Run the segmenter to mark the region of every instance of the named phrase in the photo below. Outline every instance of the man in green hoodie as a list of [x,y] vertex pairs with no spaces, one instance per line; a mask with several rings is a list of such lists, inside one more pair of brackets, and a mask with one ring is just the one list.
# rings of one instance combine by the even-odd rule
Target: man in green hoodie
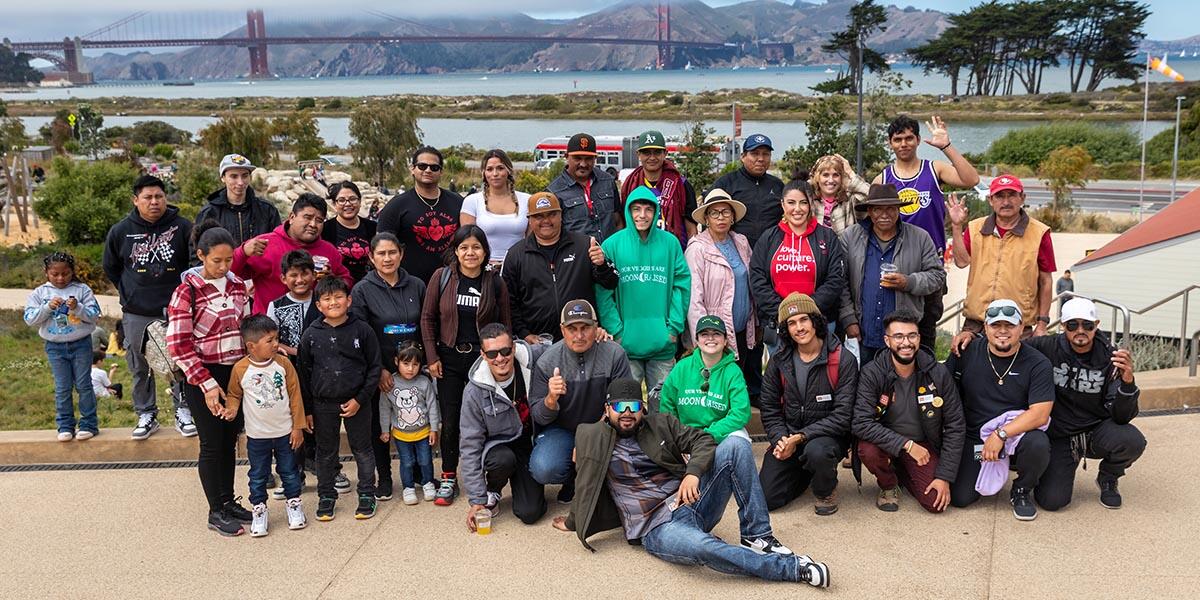
[[651,390],[665,379],[674,362],[677,339],[684,331],[690,292],[690,272],[677,239],[670,233],[656,226],[661,217],[659,202],[653,191],[640,185],[626,199],[626,222],[634,224],[609,236],[602,244],[603,253],[612,260],[619,276],[618,284],[615,290],[594,286],[602,325],[626,351],[634,379],[644,382],[647,390]]
[[757,472],[749,435],[744,428],[751,416],[748,390],[744,377],[732,351],[727,346],[726,328],[722,319],[711,314],[697,319],[694,329],[696,333],[696,349],[681,359],[671,371],[662,385],[660,412],[675,416],[683,424],[709,433],[717,443],[716,463],[733,465],[731,475],[737,483],[733,488],[738,507],[742,545],[758,553],[794,554],[773,536],[766,503]]

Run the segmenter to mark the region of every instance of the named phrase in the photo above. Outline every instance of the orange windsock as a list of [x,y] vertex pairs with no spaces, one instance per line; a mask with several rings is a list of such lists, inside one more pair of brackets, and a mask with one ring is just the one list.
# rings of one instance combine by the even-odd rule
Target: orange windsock
[[1161,59],[1151,57],[1150,68],[1177,82],[1183,82],[1184,78],[1182,74],[1179,73],[1172,68],[1168,66],[1165,57]]

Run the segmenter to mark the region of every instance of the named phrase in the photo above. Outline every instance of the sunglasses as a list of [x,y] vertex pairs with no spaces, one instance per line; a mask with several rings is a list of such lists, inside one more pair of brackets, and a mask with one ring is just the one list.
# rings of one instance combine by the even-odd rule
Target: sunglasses
[[1084,331],[1089,332],[1093,331],[1096,327],[1096,323],[1092,321],[1074,319],[1064,323],[1064,327],[1069,331],[1073,332],[1082,327]]
[[992,307],[987,309],[986,314],[986,318],[993,318],[1002,315],[1011,317],[1016,315],[1020,312],[1016,307],[1010,306],[1001,306],[997,307]]
[[622,400],[607,402],[608,407],[618,414],[626,412],[639,413],[643,410],[643,402],[640,400]]
[[442,166],[439,164],[434,164],[422,163],[418,162],[413,166],[420,171],[424,171],[428,170],[434,172],[439,172],[442,170]]
[[702,368],[701,373],[703,381],[699,390],[703,393],[707,393],[709,390],[709,383],[711,372],[709,368]]
[[494,360],[499,356],[507,357],[513,354],[513,347],[510,346],[494,350],[488,350],[483,352],[485,357],[490,360]]

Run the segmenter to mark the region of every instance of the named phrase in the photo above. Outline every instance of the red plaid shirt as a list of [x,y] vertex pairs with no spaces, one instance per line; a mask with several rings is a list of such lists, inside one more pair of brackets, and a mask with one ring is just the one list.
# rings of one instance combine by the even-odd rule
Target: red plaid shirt
[[[219,386],[205,367],[204,363],[233,365],[245,355],[245,348],[239,330],[241,319],[251,313],[245,283],[231,272],[227,277],[225,295],[194,272],[188,272],[173,294],[167,309],[168,320],[167,337],[168,352],[184,372],[188,383],[206,392]],[[195,293],[195,308],[193,317],[192,301],[193,289]]]

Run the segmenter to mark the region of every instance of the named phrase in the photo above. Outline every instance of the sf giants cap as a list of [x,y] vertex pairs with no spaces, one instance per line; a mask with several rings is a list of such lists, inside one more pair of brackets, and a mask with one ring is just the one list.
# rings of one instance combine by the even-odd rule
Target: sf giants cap
[[994,195],[1005,190],[1012,190],[1020,193],[1024,193],[1023,184],[1018,178],[1010,174],[1004,174],[995,178],[990,182],[989,191],[989,196]]
[[239,154],[228,154],[223,157],[219,165],[219,176],[223,176],[226,171],[232,168],[242,168],[252,172],[256,167],[245,157]]
[[585,323],[591,325],[596,325],[596,313],[591,303],[583,299],[568,301],[563,308],[561,314],[561,324],[566,325],[574,323]]
[[527,214],[530,216],[553,212],[557,211],[561,211],[561,204],[554,193],[542,191],[544,192],[538,192],[530,196],[528,200],[528,209]]
[[578,133],[571,137],[567,146],[567,155],[597,156],[595,137],[585,133]]

